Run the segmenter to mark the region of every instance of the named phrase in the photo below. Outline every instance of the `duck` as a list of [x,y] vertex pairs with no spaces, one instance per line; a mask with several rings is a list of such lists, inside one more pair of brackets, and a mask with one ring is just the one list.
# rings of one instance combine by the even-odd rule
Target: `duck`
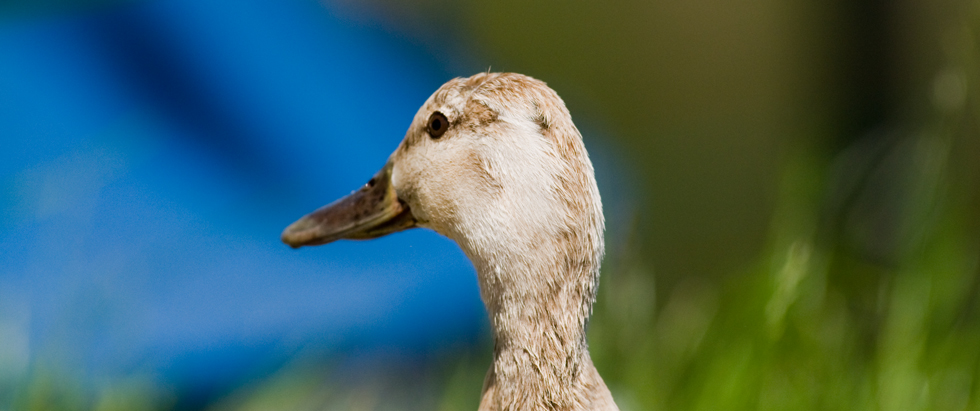
[[523,74],[483,72],[466,78],[454,78],[437,89],[418,110],[403,139],[378,173],[356,191],[300,218],[282,231],[281,240],[293,248],[325,244],[342,239],[366,240],[413,228],[428,228],[455,241],[474,265],[482,299],[486,307],[492,331],[493,361],[484,381],[479,411],[519,410],[524,411],[618,411],[618,407],[590,357],[586,333],[597,291],[604,248],[604,215],[593,168],[580,133],[562,99],[546,83]]

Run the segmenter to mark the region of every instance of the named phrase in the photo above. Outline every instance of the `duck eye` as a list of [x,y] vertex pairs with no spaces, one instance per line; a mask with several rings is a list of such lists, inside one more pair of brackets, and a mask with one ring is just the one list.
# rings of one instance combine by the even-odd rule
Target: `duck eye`
[[427,126],[427,130],[430,136],[435,139],[441,137],[445,133],[449,126],[449,122],[445,115],[437,111],[432,114],[429,119]]

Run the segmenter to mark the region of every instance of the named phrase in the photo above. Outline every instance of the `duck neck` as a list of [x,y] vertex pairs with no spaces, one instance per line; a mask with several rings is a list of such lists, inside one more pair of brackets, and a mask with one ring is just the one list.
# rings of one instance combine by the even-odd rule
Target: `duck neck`
[[[493,329],[494,347],[494,366],[496,374],[506,381],[524,381],[535,376],[560,383],[564,383],[576,378],[584,362],[589,366],[585,328],[589,313],[585,309],[586,302],[579,298],[584,292],[573,289],[576,284],[557,281],[544,284],[535,284],[531,281],[518,286],[483,293]],[[552,277],[554,273],[540,274],[531,275],[540,278]]]
[[494,362],[485,382],[482,410],[509,409],[541,409],[570,410],[594,403],[593,398],[608,396],[608,391],[595,369],[589,356],[586,339],[586,327],[595,293],[598,265],[596,252],[567,244],[554,244],[537,242],[538,246],[529,245],[509,253],[497,250],[487,258],[471,255],[477,267],[482,297],[487,307],[493,329],[494,347]]

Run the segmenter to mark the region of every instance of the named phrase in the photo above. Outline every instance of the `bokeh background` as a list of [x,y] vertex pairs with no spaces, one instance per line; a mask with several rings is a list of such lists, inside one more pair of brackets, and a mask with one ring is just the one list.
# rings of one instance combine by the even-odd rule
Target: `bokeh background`
[[375,0],[158,0],[136,1],[8,0],[0,3],[0,410],[475,410],[492,349],[472,267],[452,242],[421,229],[379,239],[292,250],[277,241],[283,226],[364,183],[394,150],[419,105],[445,80],[487,70],[521,72],[544,80],[565,99],[593,157],[609,224],[602,282],[589,334],[592,355],[622,410],[980,410],[980,2],[975,0],[727,1],[482,2]]

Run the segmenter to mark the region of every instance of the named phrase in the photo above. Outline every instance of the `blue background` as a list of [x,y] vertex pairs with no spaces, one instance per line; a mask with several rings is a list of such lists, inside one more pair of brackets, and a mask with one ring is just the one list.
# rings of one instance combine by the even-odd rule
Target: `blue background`
[[45,359],[68,371],[103,380],[142,372],[169,384],[207,391],[271,369],[299,353],[379,351],[418,353],[450,344],[471,343],[485,334],[486,322],[472,267],[454,243],[428,230],[413,230],[370,242],[339,242],[326,247],[293,250],[279,242],[279,233],[288,223],[365,183],[398,144],[420,104],[443,82],[461,73],[450,73],[427,52],[394,36],[347,23],[316,2],[276,0],[248,2],[180,0],[125,3],[61,15],[43,14],[0,21],[0,310],[0,370],[0,377],[21,374],[34,360]]

